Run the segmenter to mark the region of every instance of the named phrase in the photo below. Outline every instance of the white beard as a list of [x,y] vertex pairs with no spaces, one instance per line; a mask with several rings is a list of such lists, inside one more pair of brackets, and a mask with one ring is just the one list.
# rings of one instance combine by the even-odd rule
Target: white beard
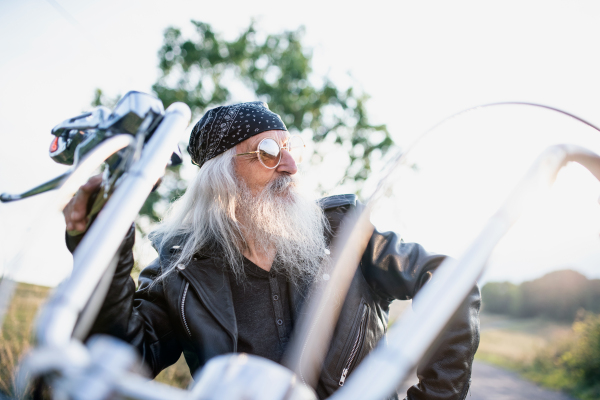
[[[238,195],[236,207],[236,213],[243,222],[245,231],[252,233],[256,250],[265,254],[275,250],[275,259],[271,268],[277,272],[283,272],[293,284],[302,284],[312,281],[324,265],[326,244],[325,233],[330,227],[321,208],[313,201],[307,199],[297,192],[297,181],[291,175],[282,175],[269,183],[260,194],[254,194],[243,183],[238,182]],[[243,265],[232,266],[237,279],[244,279]]]

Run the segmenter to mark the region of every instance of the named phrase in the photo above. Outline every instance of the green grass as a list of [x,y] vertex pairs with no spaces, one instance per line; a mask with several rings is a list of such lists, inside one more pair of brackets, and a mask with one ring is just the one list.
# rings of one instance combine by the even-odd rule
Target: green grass
[[178,361],[173,365],[167,368],[160,373],[155,379],[156,381],[170,385],[176,387],[184,389],[188,387],[192,381],[192,378],[188,367],[183,355],[182,355]]
[[19,361],[22,357],[31,347],[31,332],[34,320],[38,310],[48,296],[51,288],[22,283],[17,283],[13,299],[11,302],[3,324],[0,345],[0,391],[17,398],[22,398],[24,394],[15,392],[14,379],[14,373]]
[[538,353],[552,342],[572,335],[571,326],[541,319],[515,319],[510,317],[481,314],[481,341],[475,358],[482,361],[489,362],[507,368],[518,370],[522,365],[532,362]]

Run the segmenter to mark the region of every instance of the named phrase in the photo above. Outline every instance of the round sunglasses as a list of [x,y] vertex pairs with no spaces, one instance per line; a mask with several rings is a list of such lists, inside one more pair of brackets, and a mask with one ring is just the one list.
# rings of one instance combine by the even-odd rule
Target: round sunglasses
[[281,146],[279,144],[274,138],[265,138],[260,141],[256,151],[241,153],[235,155],[237,156],[257,154],[259,160],[263,166],[269,169],[273,169],[277,167],[281,160],[282,148],[289,152],[296,164],[300,164],[302,162],[305,145],[303,139],[298,135],[291,135],[288,139],[285,145]]

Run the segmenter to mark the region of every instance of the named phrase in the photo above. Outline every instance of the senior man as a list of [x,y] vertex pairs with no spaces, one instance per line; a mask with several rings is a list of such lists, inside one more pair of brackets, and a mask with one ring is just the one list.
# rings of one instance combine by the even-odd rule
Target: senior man
[[[297,193],[296,171],[304,149],[302,139],[289,134],[281,119],[261,101],[213,108],[206,113],[193,129],[188,149],[199,171],[185,193],[173,206],[159,227],[150,236],[160,256],[140,273],[138,290],[130,276],[133,265],[133,228],[124,241],[113,281],[92,332],[112,334],[135,345],[154,375],[176,362],[183,353],[192,374],[214,356],[234,352],[245,352],[280,362],[311,286],[329,261],[329,248],[347,212],[358,205],[355,195],[331,196],[314,203]],[[389,305],[394,299],[409,300],[427,282],[444,257],[428,253],[418,244],[402,242],[396,234],[375,230],[363,255],[342,308],[316,390],[319,398],[326,398],[342,385],[358,364],[374,347],[387,331]],[[464,399],[469,389],[472,362],[479,340],[479,290],[475,287],[441,337],[441,347],[416,371],[420,382],[408,390],[408,399]],[[85,230],[87,198],[99,185],[97,177],[84,186],[64,211],[68,231]],[[69,249],[73,251],[82,236],[67,235]]]

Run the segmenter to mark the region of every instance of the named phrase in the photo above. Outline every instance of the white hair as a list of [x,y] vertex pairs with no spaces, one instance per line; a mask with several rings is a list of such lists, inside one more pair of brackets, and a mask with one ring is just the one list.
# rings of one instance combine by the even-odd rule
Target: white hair
[[[325,257],[325,234],[329,226],[322,210],[316,203],[300,195],[296,189],[296,179],[290,175],[281,175],[272,180],[260,193],[254,194],[236,176],[234,167],[235,147],[204,164],[190,184],[184,195],[172,205],[161,224],[150,236],[158,250],[168,245],[176,244],[180,246],[179,251],[155,282],[162,280],[180,263],[187,264],[195,254],[218,255],[240,281],[245,278],[243,252],[249,248],[242,231],[252,232],[255,246],[259,252],[274,248],[276,253],[272,270],[283,272],[294,285],[312,280],[323,265]],[[243,216],[244,226],[238,219]],[[180,242],[173,243],[174,238]]]

